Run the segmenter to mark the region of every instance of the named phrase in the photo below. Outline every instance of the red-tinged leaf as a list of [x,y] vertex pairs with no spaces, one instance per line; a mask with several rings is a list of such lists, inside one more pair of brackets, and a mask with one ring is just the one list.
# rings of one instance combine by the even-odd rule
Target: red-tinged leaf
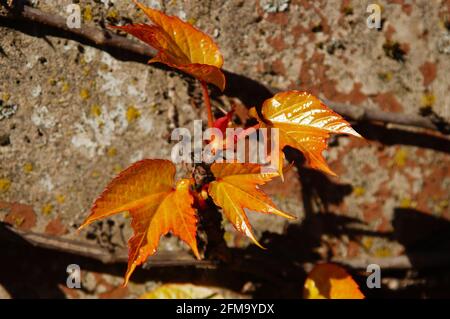
[[114,28],[120,29],[138,38],[158,50],[158,55],[148,62],[160,62],[180,70],[189,74],[202,81],[213,84],[223,91],[225,87],[225,77],[220,69],[223,65],[223,57],[214,41],[207,35],[190,24],[179,19],[178,17],[168,16],[157,10],[149,8],[138,2],[133,0],[139,8],[143,10],[153,24],[135,24],[123,26],[115,26]]
[[190,192],[191,181],[183,178],[174,186],[175,167],[170,161],[162,160],[144,160],[134,164],[125,170],[109,184],[103,193],[95,202],[89,216],[80,228],[85,226],[96,220],[107,217],[120,212],[128,211],[132,218],[133,237],[129,241],[129,258],[128,267],[125,277],[125,284],[127,283],[132,273],[137,266],[145,262],[147,258],[155,253],[161,236],[166,234],[170,231],[184,241],[190,246],[197,258],[200,258],[197,247],[196,238],[196,225],[197,221],[195,211],[192,206],[194,200]]
[[222,117],[221,117],[214,121],[213,127],[220,129],[223,134],[225,134],[229,123],[231,122],[234,113],[234,109],[230,111],[227,114]]
[[253,232],[245,210],[249,210],[257,212],[274,214],[290,219],[294,219],[295,217],[277,209],[271,200],[259,187],[278,175],[275,173],[261,173],[261,166],[254,164],[244,164],[234,163],[230,164],[224,163],[214,163],[210,168],[216,179],[209,184],[208,192],[215,204],[221,207],[225,215],[237,230],[250,238],[259,247],[263,248],[258,242]]
[[304,286],[304,298],[311,299],[364,299],[364,296],[361,292],[357,284],[347,272],[346,270],[341,267],[334,264],[320,264],[315,266],[306,279]]
[[[321,153],[327,148],[327,139],[331,133],[340,134],[349,134],[357,137],[361,137],[357,132],[352,129],[349,123],[322,103],[319,99],[305,92],[295,91],[288,91],[277,94],[273,97],[265,101],[262,107],[261,112],[263,118],[258,117],[261,122],[261,127],[273,127],[279,129],[280,151],[286,146],[290,146],[303,152],[309,165],[313,168],[321,170],[331,175],[335,175],[328,166]],[[281,151],[280,165],[279,170],[281,175],[284,155]]]

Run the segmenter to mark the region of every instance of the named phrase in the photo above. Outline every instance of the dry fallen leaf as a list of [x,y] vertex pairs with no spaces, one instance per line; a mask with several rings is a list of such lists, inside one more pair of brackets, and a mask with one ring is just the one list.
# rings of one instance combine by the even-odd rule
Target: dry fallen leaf
[[280,154],[279,169],[281,175],[284,155],[281,151],[285,146],[290,146],[299,150],[303,153],[309,165],[313,168],[318,169],[331,175],[335,175],[328,166],[321,153],[327,148],[327,139],[331,133],[340,134],[349,134],[357,137],[361,137],[357,132],[352,129],[349,123],[322,103],[319,99],[305,92],[295,91],[288,91],[277,94],[264,102],[261,111],[262,119],[254,110],[250,113],[259,119],[262,127],[273,127],[279,129]]
[[359,289],[358,285],[346,271],[346,270],[341,267],[334,264],[320,264],[315,266],[308,276],[305,282],[304,287],[303,297],[307,299],[364,299],[364,296]]
[[250,224],[246,214],[245,209],[257,212],[274,214],[291,219],[295,217],[277,209],[271,200],[259,187],[278,175],[277,173],[261,173],[261,166],[256,164],[224,163],[214,163],[210,168],[216,179],[209,184],[208,192],[215,204],[221,207],[225,215],[228,219],[238,231],[248,236],[257,245],[262,248],[254,235]]
[[132,218],[133,237],[129,241],[129,256],[128,267],[125,277],[125,284],[127,283],[132,273],[137,266],[145,262],[147,258],[155,253],[161,236],[166,234],[170,231],[184,241],[190,246],[197,258],[200,258],[197,246],[196,238],[197,220],[195,211],[192,207],[193,198],[190,192],[191,181],[187,179],[181,179],[173,188],[176,168],[169,160],[143,160],[131,165],[110,182],[99,198],[95,201],[90,214],[80,228],[85,226],[95,221],[121,212],[128,211]]
[[207,35],[190,24],[174,16],[168,16],[157,10],[145,6],[135,0],[133,0],[140,9],[144,11],[153,24],[134,24],[122,26],[114,26],[113,28],[120,29],[134,36],[158,50],[157,56],[150,60],[149,63],[159,62],[187,73],[193,76],[201,81],[213,84],[223,91],[225,87],[225,77],[220,69],[223,65],[223,57],[214,41]]

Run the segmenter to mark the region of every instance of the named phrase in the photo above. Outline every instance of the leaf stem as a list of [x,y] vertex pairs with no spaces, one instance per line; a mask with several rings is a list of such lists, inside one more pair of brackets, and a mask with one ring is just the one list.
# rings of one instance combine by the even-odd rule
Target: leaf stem
[[259,129],[261,124],[259,123],[257,123],[257,124],[250,127],[249,127],[241,132],[238,136],[237,139],[238,140],[245,137],[250,134],[254,132],[252,131],[255,130]]
[[207,83],[204,81],[199,81],[201,82],[203,97],[205,105],[207,110],[208,120],[208,127],[213,127],[214,123],[214,119],[212,111],[210,99],[208,91]]

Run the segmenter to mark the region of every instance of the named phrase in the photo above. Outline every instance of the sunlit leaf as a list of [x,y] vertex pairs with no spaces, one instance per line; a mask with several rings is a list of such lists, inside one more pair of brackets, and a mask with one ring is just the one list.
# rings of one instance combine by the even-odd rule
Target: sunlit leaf
[[165,284],[157,288],[152,291],[146,293],[141,296],[140,299],[223,299],[223,296],[215,289],[208,287],[189,284]]
[[304,298],[311,299],[364,299],[364,296],[359,289],[358,285],[348,273],[341,267],[334,264],[320,264],[315,266],[306,279],[304,286]]
[[253,164],[227,163],[216,163],[211,166],[211,170],[217,180],[210,183],[208,191],[215,204],[221,207],[225,215],[235,228],[238,231],[246,235],[256,244],[262,248],[255,236],[246,214],[246,210],[277,215],[291,219],[295,217],[277,209],[272,201],[259,187],[279,175],[276,173],[261,173],[261,165]]
[[[327,140],[331,133],[352,135],[357,137],[361,137],[358,133],[351,128],[350,124],[339,115],[331,110],[318,99],[310,94],[298,91],[288,91],[277,94],[273,97],[265,101],[261,110],[262,118],[258,116],[261,123],[261,127],[273,127],[279,129],[279,136],[280,150],[286,146],[290,146],[299,150],[303,153],[309,165],[313,168],[318,169],[331,175],[335,175],[328,166],[322,154],[327,147]],[[283,152],[280,152],[280,174],[284,156]]]
[[134,0],[138,7],[144,11],[153,24],[135,24],[113,27],[124,31],[138,38],[158,50],[158,54],[148,62],[160,62],[180,70],[189,74],[202,81],[213,84],[223,91],[225,87],[225,79],[224,75],[220,69],[223,65],[223,57],[214,41],[207,35],[190,24],[181,20],[177,17],[167,15],[155,9],[149,8]]
[[95,202],[89,216],[80,228],[85,226],[95,221],[121,212],[128,211],[133,219],[131,225],[134,231],[134,235],[129,241],[129,258],[128,267],[125,277],[125,285],[136,267],[146,261],[147,258],[155,253],[161,236],[166,234],[170,231],[184,241],[190,246],[197,258],[200,258],[197,247],[196,236],[196,225],[197,221],[195,211],[192,207],[193,198],[190,192],[190,180],[182,179],[174,186],[175,167],[170,161],[162,160],[144,160],[134,164],[125,170],[109,183],[105,190]]

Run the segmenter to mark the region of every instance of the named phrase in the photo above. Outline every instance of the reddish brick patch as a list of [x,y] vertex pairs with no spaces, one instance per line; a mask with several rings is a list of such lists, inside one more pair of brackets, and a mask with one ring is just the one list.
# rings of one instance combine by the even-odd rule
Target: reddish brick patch
[[347,258],[353,258],[359,255],[360,247],[358,243],[353,241],[351,241],[348,243],[347,250]]
[[392,231],[392,227],[390,221],[384,215],[382,216],[381,217],[381,221],[376,230],[379,232],[385,232]]
[[310,39],[311,41],[313,37],[314,39],[314,34],[308,29],[299,24],[300,25],[293,26],[290,32],[294,37],[295,41],[299,41],[297,40],[302,36],[306,34],[310,37]]
[[59,217],[57,217],[48,223],[45,229],[45,233],[55,236],[61,236],[67,233],[68,232],[66,228],[62,223]]
[[275,195],[287,198],[297,198],[301,192],[301,188],[297,171],[293,167],[284,172],[284,182],[279,178],[275,178],[269,183],[263,186],[262,189],[269,195]]
[[411,4],[409,4],[405,3],[405,0],[391,0],[391,3],[397,4],[402,6],[402,11],[408,15],[409,16],[410,16],[413,8]]
[[398,101],[396,97],[392,93],[388,92],[389,93],[381,93],[377,95],[374,99],[377,104],[379,104],[380,108],[385,111],[397,112],[401,112],[403,111],[403,107]]
[[103,293],[99,294],[99,298],[104,299],[123,299],[128,296],[128,294],[129,292],[127,287],[118,286],[120,287],[118,287],[113,288],[113,289]]
[[404,53],[406,55],[410,52],[411,48],[409,44],[407,43],[401,43],[400,46],[400,48]]
[[435,63],[429,62],[425,62],[419,69],[422,74],[423,78],[423,84],[424,86],[428,86],[430,84],[435,80],[437,73],[437,67]]
[[385,35],[386,41],[392,41],[393,35],[396,31],[396,29],[391,25],[389,25],[386,30]]
[[27,205],[18,203],[11,203],[0,201],[0,209],[6,209],[10,212],[5,216],[4,222],[8,223],[22,230],[29,230],[33,228],[36,224],[36,215],[34,211],[32,206]]
[[285,12],[278,12],[276,13],[271,13],[267,15],[267,21],[277,24],[281,26],[287,26],[289,21],[288,18],[288,14]]
[[286,44],[285,43],[284,38],[282,35],[278,35],[278,36],[268,38],[267,41],[274,49],[278,51],[282,51],[286,48]]
[[286,70],[283,61],[280,59],[276,59],[272,64],[272,71],[276,73],[277,74],[284,75],[286,74]]
[[337,82],[336,80],[330,80],[325,73],[330,68],[324,64],[324,54],[319,52],[315,52],[309,61],[305,61],[302,65],[299,77],[301,85],[301,89],[309,92],[314,95],[319,96],[323,94],[326,98],[332,101],[345,103],[346,102],[354,104],[359,104],[366,100],[367,96],[361,92],[362,84],[356,81],[353,85],[352,91],[348,93],[339,92],[336,88]]
[[414,7],[410,4],[403,4],[402,7],[403,12],[404,12],[409,16],[411,15],[413,8]]
[[59,289],[69,298],[72,299],[79,299],[80,297],[80,295],[77,289],[73,289],[69,288],[66,286],[62,284],[58,284]]
[[382,208],[380,204],[381,203],[375,202],[377,203],[374,203],[363,205],[363,221],[367,223],[370,223],[375,221],[382,217]]

